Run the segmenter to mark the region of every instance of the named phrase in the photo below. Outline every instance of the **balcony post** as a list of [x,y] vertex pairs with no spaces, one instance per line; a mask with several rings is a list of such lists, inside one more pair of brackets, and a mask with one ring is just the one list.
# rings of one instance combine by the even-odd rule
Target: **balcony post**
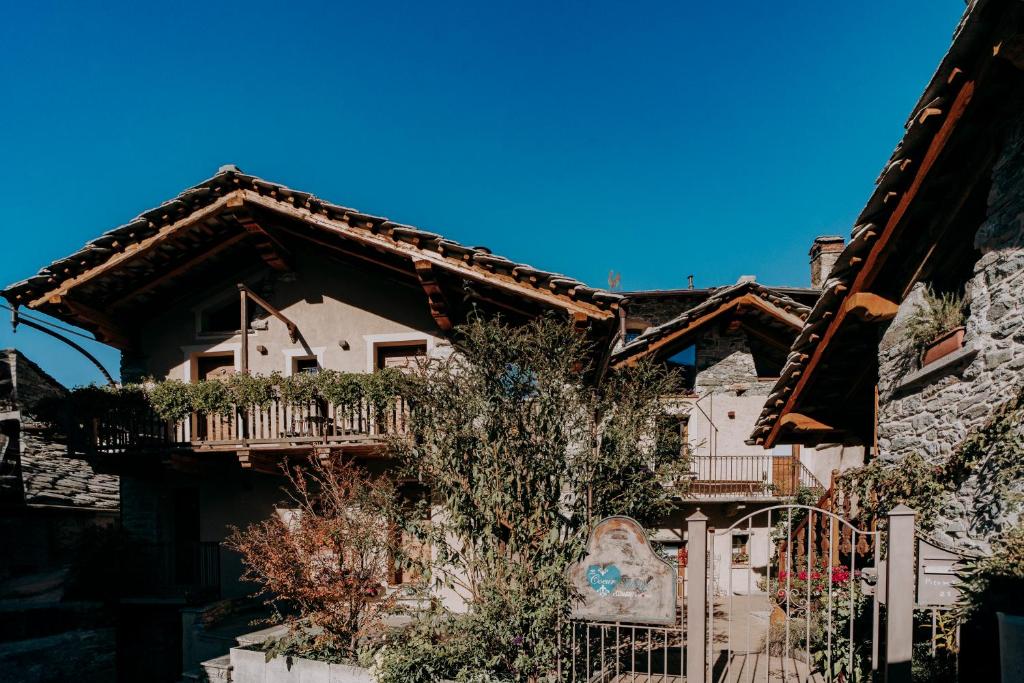
[[241,337],[240,360],[240,372],[244,374],[248,374],[248,348],[247,329],[248,325],[247,304],[248,299],[246,290],[243,284],[238,284],[240,299],[240,333]]

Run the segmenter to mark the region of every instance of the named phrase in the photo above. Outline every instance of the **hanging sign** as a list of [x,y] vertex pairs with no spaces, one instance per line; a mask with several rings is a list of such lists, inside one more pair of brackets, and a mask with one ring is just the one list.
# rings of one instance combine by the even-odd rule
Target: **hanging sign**
[[955,605],[960,595],[957,573],[957,563],[964,559],[960,556],[921,539],[918,544],[917,605],[923,607],[946,607]]
[[631,623],[676,624],[676,568],[653,550],[644,530],[639,523],[629,517],[615,516],[603,520],[595,526],[589,537],[586,555],[581,561],[570,566],[568,574],[571,583],[580,599],[572,613],[573,618],[590,620]]

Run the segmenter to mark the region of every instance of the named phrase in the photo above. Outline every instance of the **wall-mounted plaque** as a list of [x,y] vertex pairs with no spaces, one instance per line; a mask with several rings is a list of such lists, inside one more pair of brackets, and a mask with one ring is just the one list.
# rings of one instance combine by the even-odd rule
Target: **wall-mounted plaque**
[[676,568],[654,552],[642,526],[632,518],[617,516],[604,519],[595,526],[590,535],[585,557],[569,568],[569,579],[581,599],[573,611],[574,618],[598,621],[633,623],[676,624]]
[[963,558],[959,555],[932,544],[922,539],[918,545],[917,604],[922,607],[943,607],[955,605],[960,594],[957,574],[958,564]]

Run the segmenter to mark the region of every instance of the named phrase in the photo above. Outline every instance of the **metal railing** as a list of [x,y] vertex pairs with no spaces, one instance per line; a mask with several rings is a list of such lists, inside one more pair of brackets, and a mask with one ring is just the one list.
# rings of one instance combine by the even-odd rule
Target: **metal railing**
[[651,681],[681,681],[684,674],[686,645],[684,627],[681,619],[678,625],[659,626],[604,622],[571,621],[562,637],[567,639],[564,645],[567,657],[559,662],[556,680],[568,683],[619,683]]
[[729,455],[691,456],[690,461],[691,476],[687,486],[689,496],[702,497],[783,497],[794,496],[801,487],[806,488],[824,490],[823,486],[809,469],[794,456],[760,455]]
[[336,405],[316,400],[297,405],[275,399],[265,407],[233,408],[226,414],[193,413],[184,419],[175,421],[162,420],[150,409],[133,406],[129,409],[114,409],[85,423],[73,424],[75,450],[87,453],[109,454],[188,447],[225,447],[276,444],[326,443],[406,433],[410,407],[400,396],[382,407],[364,399],[354,404]]

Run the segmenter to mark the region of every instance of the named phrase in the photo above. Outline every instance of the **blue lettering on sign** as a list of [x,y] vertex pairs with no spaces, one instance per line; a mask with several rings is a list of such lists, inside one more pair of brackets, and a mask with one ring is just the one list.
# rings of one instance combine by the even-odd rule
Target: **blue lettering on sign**
[[620,581],[621,573],[618,567],[613,564],[603,566],[595,565],[590,565],[587,570],[587,578],[592,589],[604,597],[612,594]]

